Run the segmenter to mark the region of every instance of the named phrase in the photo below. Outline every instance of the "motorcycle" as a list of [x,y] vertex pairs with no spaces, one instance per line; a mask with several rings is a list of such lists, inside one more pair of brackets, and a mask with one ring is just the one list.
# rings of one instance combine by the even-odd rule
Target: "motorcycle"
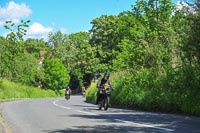
[[68,90],[65,95],[65,99],[68,100],[70,99],[70,92]]
[[110,85],[106,84],[105,85],[100,92],[99,105],[99,109],[100,111],[103,107],[105,111],[108,109],[110,101],[110,97],[109,86]]

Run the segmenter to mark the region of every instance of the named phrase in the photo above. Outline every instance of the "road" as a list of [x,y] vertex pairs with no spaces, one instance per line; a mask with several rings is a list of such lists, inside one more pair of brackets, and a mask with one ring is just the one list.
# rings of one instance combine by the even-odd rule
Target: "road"
[[97,133],[101,132],[103,133],[108,132],[108,133],[112,132],[143,133],[164,133],[168,132],[177,133],[195,133],[200,132],[200,117],[167,114],[155,113],[140,111],[129,110],[109,108],[108,111],[101,111],[97,109],[97,106],[86,102],[82,96],[72,96],[70,100],[67,101],[63,98],[38,99],[30,100],[23,100],[11,102],[0,104],[0,108],[5,120],[14,133],[85,133]]

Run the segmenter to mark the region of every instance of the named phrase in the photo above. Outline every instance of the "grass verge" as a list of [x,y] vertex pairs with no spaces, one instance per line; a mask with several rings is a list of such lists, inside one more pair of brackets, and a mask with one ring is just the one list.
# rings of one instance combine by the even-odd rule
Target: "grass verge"
[[[199,86],[199,74],[192,80],[188,80],[191,78],[186,75],[181,70],[181,74],[165,73],[159,74],[161,73],[155,73],[154,70],[144,69],[136,73],[118,72],[111,74],[110,80],[116,89],[115,91],[111,91],[111,103],[113,107],[125,108],[128,109],[141,110],[157,112],[172,113],[200,116],[200,100],[199,93],[200,95]],[[96,95],[97,91],[96,84],[98,83],[92,83],[90,87],[86,90],[86,98],[87,102],[95,103],[96,99]],[[183,77],[179,75],[184,74]]]
[[0,80],[0,99],[4,99],[19,98],[42,98],[57,97],[64,96],[64,92],[65,91],[61,90],[58,92],[56,92],[52,90],[45,90],[35,87],[22,85],[18,83],[11,82],[7,80],[3,79],[4,80]]

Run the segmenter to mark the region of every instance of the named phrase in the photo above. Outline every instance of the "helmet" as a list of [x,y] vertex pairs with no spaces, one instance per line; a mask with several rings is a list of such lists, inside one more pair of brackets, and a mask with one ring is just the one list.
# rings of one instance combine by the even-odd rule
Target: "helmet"
[[105,78],[107,76],[109,80],[109,73],[107,71],[104,75]]

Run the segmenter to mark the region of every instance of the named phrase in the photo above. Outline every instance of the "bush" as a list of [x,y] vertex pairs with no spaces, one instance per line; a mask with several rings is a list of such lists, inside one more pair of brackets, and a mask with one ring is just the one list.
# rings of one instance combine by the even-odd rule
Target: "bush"
[[[162,72],[155,69],[141,69],[140,71],[124,72],[120,72],[112,74],[110,79],[112,83],[116,89],[115,91],[111,92],[111,103],[113,106],[132,109],[140,109],[150,111],[168,112],[175,113],[183,113],[196,115],[200,115],[200,96],[199,98],[200,92],[200,69],[197,67],[180,68],[174,71],[169,67],[162,71]],[[87,91],[86,96],[86,101],[95,103],[94,102],[96,98],[96,94],[97,90],[96,87],[96,83],[93,83]]]
[[44,78],[44,71],[43,67],[42,67],[36,62],[36,58],[32,55],[27,53],[24,53],[24,54],[18,57],[17,56],[16,63],[16,69],[15,67],[16,77],[15,76],[14,80],[25,85],[27,85],[32,86],[30,85],[38,86],[40,81],[41,82]]
[[97,90],[96,85],[97,83],[92,82],[89,88],[87,89],[86,94],[86,99],[87,101],[92,103],[96,103],[96,96],[98,89]]
[[45,78],[44,82],[46,87],[47,88],[55,90],[58,90],[66,87],[68,84],[70,80],[70,78],[69,74],[68,74],[66,69],[61,62],[57,59],[50,59],[52,60],[47,59],[44,64],[45,74]]

